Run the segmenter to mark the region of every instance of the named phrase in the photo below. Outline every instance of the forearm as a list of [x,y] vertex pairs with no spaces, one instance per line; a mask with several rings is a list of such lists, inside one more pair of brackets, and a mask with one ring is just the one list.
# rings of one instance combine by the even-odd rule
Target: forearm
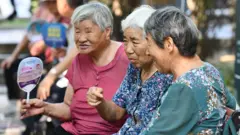
[[96,107],[96,108],[101,117],[106,120],[112,122],[119,120],[123,118],[125,114],[125,109],[121,108],[114,103],[115,102],[109,101],[105,101],[105,100],[100,104]]
[[70,108],[68,104],[67,106],[67,104],[63,102],[64,103],[58,103],[52,104],[54,103],[49,103],[45,102],[44,111],[44,115],[48,115],[48,116],[52,117],[65,121],[70,120],[71,118]]
[[44,109],[44,114],[49,116],[54,117],[61,120],[66,121],[71,119],[70,107],[72,100],[72,96],[73,98],[74,91],[71,85],[72,84],[69,84],[66,90],[65,94],[64,101],[63,103],[59,103],[53,104],[45,102]]
[[68,69],[69,66],[71,65],[72,61],[77,54],[79,52],[74,48],[76,47],[72,47],[67,54],[63,60],[50,70],[49,75],[54,76],[56,79],[60,74],[61,76],[61,73]]
[[17,45],[12,54],[13,57],[17,58],[22,50],[25,48],[26,48],[27,44],[28,46],[29,41],[26,34],[25,36],[24,34],[24,36],[21,42]]

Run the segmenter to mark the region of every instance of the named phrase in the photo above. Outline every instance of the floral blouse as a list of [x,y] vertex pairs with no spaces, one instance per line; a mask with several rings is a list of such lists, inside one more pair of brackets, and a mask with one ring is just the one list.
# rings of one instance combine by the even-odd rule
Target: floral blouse
[[142,129],[146,127],[160,103],[162,95],[163,95],[172,82],[172,77],[171,75],[167,75],[156,72],[147,80],[143,83],[142,84],[141,78],[141,74],[140,76],[141,71],[133,66],[134,65],[130,64],[126,75],[120,87],[117,92],[113,98],[113,102],[114,102],[119,106],[126,109],[127,112],[129,117],[128,118],[125,123],[117,134],[120,135],[138,135],[141,131]]
[[226,110],[222,106],[226,106],[230,108],[235,109],[236,104],[236,100],[226,88],[218,70],[215,67],[208,63],[204,63],[202,67],[191,70],[186,73],[177,79],[169,88],[163,97],[161,106],[157,110],[147,129],[142,131],[141,135],[185,135],[189,134],[198,135],[218,135],[222,133],[225,114],[226,114]]

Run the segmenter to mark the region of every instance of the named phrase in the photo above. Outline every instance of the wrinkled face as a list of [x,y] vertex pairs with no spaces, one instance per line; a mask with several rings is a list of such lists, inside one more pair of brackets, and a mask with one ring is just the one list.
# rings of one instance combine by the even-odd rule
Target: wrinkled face
[[126,53],[128,57],[128,58],[135,67],[140,68],[152,62],[152,57],[146,54],[146,51],[148,46],[147,41],[144,36],[143,34],[143,30],[140,28],[133,28],[129,27],[124,30],[124,48]]
[[170,68],[170,63],[169,59],[170,61],[169,51],[164,47],[165,48],[160,48],[153,39],[151,35],[149,34],[147,34],[146,40],[148,41],[148,45],[147,54],[151,55],[153,57],[155,65],[157,68],[159,72],[164,73],[169,73],[170,69],[169,66]]
[[111,29],[110,28],[106,28],[103,32],[98,25],[94,23],[90,20],[84,20],[80,22],[75,24],[74,23],[75,33],[75,43],[77,48],[81,54],[88,54],[95,53],[102,49],[110,40]]

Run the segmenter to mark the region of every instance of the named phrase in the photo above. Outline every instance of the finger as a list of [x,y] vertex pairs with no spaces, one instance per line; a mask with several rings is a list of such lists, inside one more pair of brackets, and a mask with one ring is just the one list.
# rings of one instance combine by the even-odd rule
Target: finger
[[88,91],[88,93],[93,93],[91,92],[95,91],[96,87],[90,87]]
[[89,104],[90,103],[95,103],[100,101],[96,99],[95,99],[88,99]]
[[47,98],[46,94],[47,93],[43,92],[43,99],[41,100],[46,100]]
[[42,95],[40,95],[39,99],[41,100],[45,100],[44,99]]
[[103,93],[102,95],[100,91],[94,91],[93,94],[94,95],[98,98],[102,99],[103,97]]
[[23,105],[26,104],[26,100],[24,99],[22,100],[21,101],[22,106]]
[[21,109],[20,112],[22,114],[26,113],[27,111],[27,109]]
[[92,94],[88,94],[86,98],[87,98],[88,101],[92,101],[97,99],[97,97],[96,96]]
[[24,119],[30,116],[26,115],[28,114],[26,113],[22,115],[21,114],[20,119]]
[[[98,87],[90,87],[88,93],[87,93],[88,95],[93,95],[96,96],[96,98],[100,98],[100,99],[103,98],[103,95],[102,95],[103,89],[102,88],[98,88]],[[95,98],[95,97],[94,97]]]
[[37,93],[37,98],[39,98],[40,100],[41,96],[40,93]]
[[102,88],[98,88],[95,90],[102,94],[103,93],[103,89]]
[[28,117],[36,115],[34,113],[30,111],[27,111],[21,115],[20,118],[21,119],[27,118]]
[[23,106],[22,104],[21,109],[28,109],[32,107],[28,104],[24,105]]
[[24,108],[29,107],[30,107],[30,104],[27,103],[25,99],[21,101],[21,107],[26,107]]
[[1,63],[1,68],[5,69],[5,67],[6,63],[4,62]]
[[28,104],[31,106],[33,106],[37,104],[38,104],[39,100],[40,99],[30,99]]
[[38,96],[37,98],[42,100],[43,96],[41,95],[43,95],[41,89],[39,89]]
[[90,87],[88,91],[87,92],[87,96],[92,96],[94,91],[97,89],[94,87]]
[[41,97],[42,89],[41,83],[40,83],[38,88],[37,91],[37,98],[40,98]]
[[97,98],[97,96],[93,93],[89,94],[88,97],[89,99],[93,99],[96,100]]
[[21,109],[22,114],[23,113],[27,112],[27,109]]
[[42,89],[40,93],[40,98],[41,100],[45,100],[46,97],[44,91]]
[[98,106],[101,102],[102,101],[98,101],[98,102],[91,103],[93,102],[89,103],[89,105],[94,107]]
[[46,93],[46,98],[50,96],[50,89],[45,89]]

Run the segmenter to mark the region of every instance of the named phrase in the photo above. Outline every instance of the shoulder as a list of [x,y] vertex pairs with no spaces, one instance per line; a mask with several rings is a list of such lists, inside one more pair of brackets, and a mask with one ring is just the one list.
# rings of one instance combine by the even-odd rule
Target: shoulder
[[[189,104],[188,102],[190,101],[193,103],[191,104],[197,105],[197,104],[194,92],[193,91],[191,88],[184,84],[174,83],[176,84],[172,84],[168,89],[163,96],[161,100],[161,103],[166,102],[168,102],[172,104],[176,104],[180,103]],[[174,102],[176,103],[173,103]]]
[[130,63],[128,58],[124,50],[124,46],[122,42],[117,42],[121,45],[120,46],[118,49],[120,57],[119,56],[120,59],[119,60],[124,63],[127,64],[129,64]]
[[220,71],[215,67],[209,63],[205,62],[205,66],[206,64],[205,68],[205,72],[213,76],[214,77],[221,78],[222,79]]
[[194,95],[192,89],[186,85],[185,84],[175,83],[170,86],[169,87],[167,91],[164,95],[162,100],[164,100],[164,99],[167,95],[168,99],[169,97],[176,98],[182,94],[180,93],[186,93],[186,96],[189,95],[193,96]]
[[176,94],[184,92],[191,94],[193,94],[192,90],[188,85],[179,83],[174,83],[176,84],[173,84],[169,87],[168,92],[168,93],[176,95]]

